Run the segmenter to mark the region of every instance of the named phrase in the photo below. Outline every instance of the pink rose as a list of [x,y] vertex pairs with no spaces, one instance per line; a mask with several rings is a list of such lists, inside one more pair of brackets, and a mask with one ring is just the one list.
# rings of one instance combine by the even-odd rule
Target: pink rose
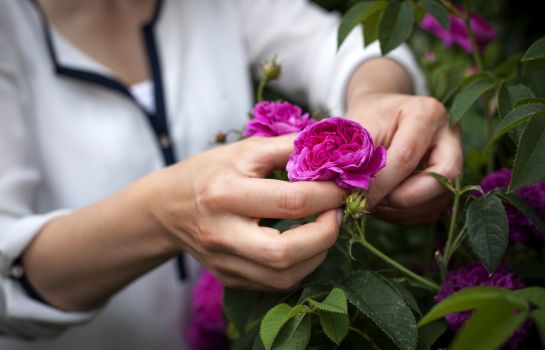
[[[454,42],[468,53],[472,53],[471,45],[463,19],[449,14],[449,26],[448,30],[442,27],[440,23],[432,15],[427,14],[423,19],[420,25],[423,29],[433,34],[441,39],[446,47],[450,47]],[[486,23],[484,19],[477,15],[470,15],[470,24],[474,34],[477,46],[480,51],[484,50],[485,46],[496,37],[496,31],[493,27]]]
[[271,137],[300,132],[307,126],[317,121],[313,119],[307,114],[302,114],[301,108],[288,102],[277,102],[263,101],[256,104],[252,110],[252,115],[255,117],[247,123],[243,136],[258,136]]
[[338,186],[350,189],[358,188],[367,190],[375,174],[385,166],[386,160],[386,149],[381,146],[375,148],[371,135],[366,129],[357,123],[343,118],[331,117],[318,122],[306,128],[299,134],[294,143],[295,149],[287,164],[288,178],[292,181],[335,181]]

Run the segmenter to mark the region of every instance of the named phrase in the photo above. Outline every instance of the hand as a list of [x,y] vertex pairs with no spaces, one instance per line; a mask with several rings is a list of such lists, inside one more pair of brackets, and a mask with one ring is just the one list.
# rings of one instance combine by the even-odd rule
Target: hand
[[[158,173],[155,182],[157,194],[152,201],[152,213],[164,228],[178,239],[182,248],[208,267],[229,287],[269,290],[288,290],[293,288],[325,259],[328,250],[336,241],[340,220],[337,208],[341,205],[344,192],[333,183],[321,182],[299,182],[295,183],[263,178],[274,169],[284,168],[293,148],[293,136],[272,138],[252,138],[202,153]],[[315,222],[296,227],[280,234],[278,230],[257,225],[260,218],[300,218],[317,213],[321,213]]]
[[383,145],[388,149],[387,166],[379,172],[371,187],[369,200],[373,215],[398,224],[410,225],[435,221],[450,201],[450,193],[431,176],[415,171],[419,170],[436,172],[452,180],[462,171],[463,161],[459,129],[449,129],[448,115],[443,105],[435,99],[430,97],[388,93],[371,93],[352,101],[348,106],[347,117],[357,121],[369,130],[373,136],[376,145]]

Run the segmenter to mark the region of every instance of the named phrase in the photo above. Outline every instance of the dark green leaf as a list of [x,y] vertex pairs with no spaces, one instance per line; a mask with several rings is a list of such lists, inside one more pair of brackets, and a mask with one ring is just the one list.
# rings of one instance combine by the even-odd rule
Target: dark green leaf
[[349,9],[343,17],[339,26],[337,40],[337,47],[339,48],[342,44],[351,31],[359,24],[365,22],[369,17],[378,12],[384,7],[385,3],[381,1],[363,1],[356,4]]
[[528,104],[517,107],[511,110],[504,118],[500,120],[495,129],[492,137],[489,143],[489,145],[499,139],[503,135],[510,130],[528,121],[532,116],[537,115],[545,112],[545,105],[539,103],[537,104]]
[[413,30],[414,14],[413,6],[408,2],[389,1],[381,18],[379,29],[379,37],[382,55],[384,55],[396,48],[409,38]]
[[498,90],[497,97],[497,101],[498,109],[499,113],[502,118],[515,106],[516,102],[522,99],[530,98],[534,97],[532,90],[527,86],[523,84],[518,83],[514,84],[509,81],[503,81]]
[[518,146],[514,162],[512,178],[509,187],[509,191],[513,191],[524,186],[532,184],[541,181],[545,179],[545,119],[537,115],[531,118],[523,134],[520,142]]
[[261,317],[272,307],[280,302],[285,298],[286,294],[282,293],[266,293],[248,290],[225,288],[224,293],[224,309],[229,321],[233,322],[235,326],[240,333],[245,333],[247,325],[251,322]]
[[319,310],[343,314],[347,314],[347,301],[346,294],[339,288],[333,288],[326,298],[321,302],[310,299],[308,301],[310,305]]
[[469,244],[472,250],[490,273],[494,272],[500,264],[508,244],[508,223],[506,213],[504,207],[499,199],[494,195],[488,195],[471,202],[466,212],[466,222],[468,230],[468,236]]
[[[381,16],[382,18],[383,11],[377,11],[372,14],[366,19],[362,22],[363,28],[362,28],[364,40],[364,47],[368,46],[378,39],[379,27]],[[386,3],[382,1],[383,6],[381,10],[383,9]]]
[[449,22],[448,13],[446,9],[437,1],[431,0],[425,0],[421,3],[428,13],[429,13],[440,23],[443,28],[448,29],[449,27]]
[[372,272],[364,270],[356,271],[346,279],[344,289],[348,296],[349,301],[357,307],[361,312],[372,320],[400,349],[407,350],[415,349],[418,335],[416,329],[414,316],[405,302],[393,288],[381,278]]
[[538,40],[531,45],[524,55],[521,60],[523,62],[545,59],[545,37],[543,37]]
[[471,349],[490,350],[499,349],[510,337],[515,331],[526,319],[528,315],[528,311],[522,311],[515,313],[512,305],[508,302],[500,299],[482,306],[475,312],[455,338],[451,346],[451,350],[464,350]]
[[545,104],[545,98],[531,97],[525,97],[527,98],[522,98],[517,100],[514,106],[514,107],[518,107],[527,104]]
[[473,81],[462,88],[455,97],[452,107],[450,109],[450,117],[451,125],[457,125],[466,113],[478,99],[482,95],[494,87],[494,83],[488,78],[483,77]]
[[436,321],[418,329],[419,337],[417,350],[429,350],[432,346],[442,334],[446,331],[447,327],[446,323],[442,321]]
[[320,311],[319,316],[321,325],[324,331],[328,338],[338,345],[344,339],[348,332],[349,320],[346,314],[333,313],[324,311]]
[[496,193],[502,200],[510,204],[515,207],[529,219],[545,237],[545,223],[543,220],[528,203],[521,198],[515,193],[507,193],[503,190],[497,190]]
[[421,327],[429,323],[452,313],[469,310],[477,309],[491,302],[495,302],[499,300],[504,300],[510,303],[512,308],[516,308],[522,310],[528,309],[527,301],[522,298],[515,295],[510,295],[508,289],[493,287],[476,287],[465,289],[457,292],[448,297],[437,304],[420,320],[417,327]]
[[311,318],[310,314],[299,314],[294,317],[283,327],[274,343],[273,348],[275,350],[303,350],[307,348],[307,345],[310,339],[311,331]]

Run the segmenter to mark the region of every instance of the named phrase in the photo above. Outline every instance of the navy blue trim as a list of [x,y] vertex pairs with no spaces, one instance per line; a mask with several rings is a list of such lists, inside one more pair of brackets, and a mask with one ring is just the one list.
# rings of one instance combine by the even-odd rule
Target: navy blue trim
[[[168,122],[163,86],[162,76],[159,53],[157,47],[153,29],[160,16],[163,4],[163,0],[157,0],[157,4],[151,21],[142,27],[142,33],[144,40],[151,74],[154,86],[155,104],[156,110],[154,114],[149,113],[140,106],[134,98],[126,86],[120,81],[104,75],[80,69],[62,65],[58,60],[52,39],[50,28],[45,15],[43,11],[36,0],[30,0],[34,3],[41,15],[43,29],[47,46],[54,69],[57,75],[90,83],[106,88],[121,94],[132,100],[146,116],[155,136],[157,144],[162,154],[163,161],[166,166],[174,164],[177,160],[174,148],[174,144],[170,136]],[[178,267],[180,278],[184,281],[187,277],[187,271],[184,254],[180,254],[177,258]],[[168,144],[161,144],[166,137]]]
[[37,301],[47,305],[50,305],[35,289],[27,278],[26,275],[22,261],[22,257],[19,257],[14,261],[12,266],[19,265],[23,271],[21,277],[16,277],[10,276],[10,278],[18,282],[29,297]]

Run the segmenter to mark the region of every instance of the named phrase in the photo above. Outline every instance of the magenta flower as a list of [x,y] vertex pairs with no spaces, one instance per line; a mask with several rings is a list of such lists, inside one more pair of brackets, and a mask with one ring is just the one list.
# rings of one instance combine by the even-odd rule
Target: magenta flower
[[375,148],[371,135],[365,128],[353,121],[337,117],[331,117],[318,122],[307,127],[299,134],[294,143],[295,148],[287,164],[288,177],[290,181],[335,181],[338,186],[350,189],[358,188],[367,190],[375,174],[385,166],[386,160],[386,149],[381,146]]
[[[421,28],[433,34],[441,39],[445,47],[448,47],[455,43],[456,44],[468,53],[472,53],[471,45],[467,31],[463,19],[449,14],[449,28],[447,29],[443,28],[439,22],[430,14],[426,14],[421,23]],[[470,24],[475,37],[475,40],[479,51],[483,51],[487,44],[493,40],[496,36],[496,30],[491,26],[481,17],[477,15],[470,15]],[[458,9],[462,12],[464,10]]]
[[252,110],[252,114],[254,118],[247,123],[246,129],[243,133],[244,137],[255,136],[271,137],[300,132],[307,126],[316,122],[316,120],[311,118],[307,113],[302,114],[301,108],[288,102],[277,102],[263,101],[256,104]]
[[[494,286],[514,290],[526,287],[520,278],[507,270],[504,266],[499,267],[494,274],[490,275],[482,264],[478,263],[474,265],[462,268],[455,272],[450,272],[441,289],[438,295],[434,296],[436,301],[441,301],[456,292],[467,288],[481,286]],[[510,349],[516,349],[525,337],[531,325],[531,321],[528,320],[518,328],[506,344]],[[452,330],[457,331],[471,315],[473,311],[465,311],[449,314],[445,318]]]
[[[543,240],[543,237],[529,219],[516,208],[508,204],[504,204],[509,222],[509,239],[510,243],[517,242],[527,242],[534,239],[539,239]],[[545,218],[545,182],[540,182],[517,190],[516,193],[532,207],[540,217]],[[505,168],[489,174],[481,181],[481,186],[484,192],[488,192],[496,188],[507,188],[511,179],[512,170]]]
[[210,271],[203,270],[193,290],[192,309],[192,313],[189,324],[186,330],[186,336],[191,350],[215,350],[228,349],[229,345],[226,334],[227,324],[222,315],[223,285]]

